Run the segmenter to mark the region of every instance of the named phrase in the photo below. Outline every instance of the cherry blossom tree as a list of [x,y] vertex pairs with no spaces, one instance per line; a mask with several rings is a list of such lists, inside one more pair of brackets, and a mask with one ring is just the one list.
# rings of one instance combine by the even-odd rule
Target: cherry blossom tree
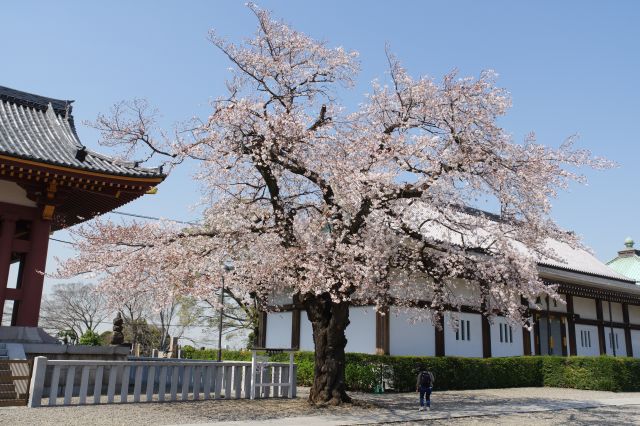
[[[232,258],[235,268],[225,276],[227,286],[239,297],[257,296],[266,310],[272,308],[274,296],[290,295],[304,308],[312,325],[315,348],[315,376],[309,399],[314,404],[338,404],[349,401],[344,382],[345,346],[350,304],[373,304],[379,309],[392,305],[420,308],[436,322],[445,312],[473,302],[487,316],[501,312],[515,323],[526,323],[524,301],[534,303],[538,294],[560,299],[554,288],[545,286],[538,277],[536,262],[541,258],[557,258],[548,240],[579,247],[578,237],[559,228],[550,217],[551,200],[573,181],[583,181],[575,167],[607,168],[610,164],[574,147],[573,138],[555,150],[536,143],[534,134],[518,143],[497,123],[511,105],[508,93],[495,85],[496,74],[485,71],[476,78],[462,78],[454,71],[440,80],[412,76],[387,48],[389,67],[385,79],[373,82],[370,92],[354,111],[341,104],[339,95],[353,86],[359,69],[356,53],[327,45],[289,27],[254,5],[248,5],[259,23],[255,36],[235,44],[212,32],[209,39],[233,65],[226,95],[213,101],[211,115],[203,122],[194,121],[170,138],[156,127],[156,113],[142,100],[117,104],[111,114],[99,116],[94,126],[102,132],[102,141],[131,157],[160,158],[170,166],[199,163],[195,180],[204,192],[207,206],[203,223],[186,228],[169,224],[116,224],[100,220],[75,232],[80,255],[62,265],[61,276],[90,271],[103,277],[102,287],[116,293],[134,285],[156,294],[161,304],[170,293],[206,298],[219,289],[223,261]],[[460,280],[477,289],[479,297],[471,302],[459,295]],[[470,209],[480,205],[495,206],[495,215]]]

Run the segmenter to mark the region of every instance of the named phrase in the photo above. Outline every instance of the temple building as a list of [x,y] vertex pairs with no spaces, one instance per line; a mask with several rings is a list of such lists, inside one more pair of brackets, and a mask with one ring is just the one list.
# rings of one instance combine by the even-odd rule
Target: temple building
[[[350,311],[350,324],[347,328],[347,352],[373,353],[393,355],[485,357],[517,356],[522,355],[595,356],[602,355],[640,357],[640,287],[636,284],[640,279],[640,252],[633,249],[633,243],[628,241],[625,249],[607,266],[586,250],[575,249],[556,241],[551,241],[554,250],[563,261],[545,259],[538,262],[539,277],[547,284],[556,285],[566,303],[556,302],[543,297],[528,307],[532,329],[513,327],[500,315],[491,322],[479,312],[479,306],[462,306],[456,328],[451,313],[445,313],[438,328],[428,320],[415,322],[407,320],[418,318],[417,310],[390,306],[384,315],[377,313],[372,306],[351,306]],[[283,303],[277,302],[279,312],[262,313],[259,343],[267,347],[298,347],[302,350],[314,350],[312,328],[304,310],[293,298]],[[457,291],[471,301],[478,289],[460,282]]]
[[625,249],[618,252],[618,256],[607,263],[608,266],[620,274],[632,279],[635,280],[636,284],[640,285],[640,250],[634,249],[634,242],[631,238],[627,238],[624,243]]
[[[0,326],[36,327],[38,323],[49,237],[53,232],[88,220],[117,208],[141,196],[163,181],[165,176],[160,169],[146,169],[96,153],[88,149],[80,142],[74,124],[71,101],[54,99],[15,90],[0,86],[0,313],[11,321]],[[12,312],[5,312],[5,305]]]

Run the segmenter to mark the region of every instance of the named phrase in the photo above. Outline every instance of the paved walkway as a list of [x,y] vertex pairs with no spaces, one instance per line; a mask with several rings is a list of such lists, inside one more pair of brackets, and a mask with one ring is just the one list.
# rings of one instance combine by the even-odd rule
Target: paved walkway
[[[410,423],[440,420],[448,420],[494,416],[511,416],[515,414],[529,415],[524,417],[535,420],[535,414],[569,410],[583,410],[610,407],[627,407],[640,418],[640,393],[619,393],[584,391],[569,389],[525,388],[523,389],[510,389],[444,392],[434,395],[434,410],[427,412],[418,412],[414,394],[358,395],[375,404],[389,409],[372,409],[369,414],[356,413],[350,414],[336,414],[290,417],[245,421],[234,421],[194,424],[189,426],[215,425],[220,426],[270,425],[287,426],[322,426]],[[636,424],[637,420],[628,420],[626,415],[625,419],[611,419],[613,424]],[[451,397],[456,401],[455,406],[451,406]],[[443,403],[438,407],[438,399],[442,399]]]

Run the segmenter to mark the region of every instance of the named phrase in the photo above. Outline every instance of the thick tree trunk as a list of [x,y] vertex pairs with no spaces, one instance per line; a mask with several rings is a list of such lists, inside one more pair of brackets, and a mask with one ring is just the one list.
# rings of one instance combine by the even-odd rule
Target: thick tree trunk
[[334,303],[328,295],[320,295],[313,297],[308,297],[304,302],[308,318],[312,324],[315,347],[315,362],[314,381],[310,391],[309,402],[318,405],[337,405],[347,402],[351,402],[351,398],[346,394],[345,379],[345,349],[347,341],[345,331],[349,323],[349,314],[348,303]]

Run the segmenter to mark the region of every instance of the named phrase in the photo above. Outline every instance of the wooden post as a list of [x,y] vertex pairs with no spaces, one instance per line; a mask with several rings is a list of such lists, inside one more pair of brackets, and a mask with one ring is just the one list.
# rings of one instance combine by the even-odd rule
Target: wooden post
[[28,403],[28,407],[32,408],[36,407],[40,407],[44,386],[47,363],[47,357],[37,356],[39,357],[35,357],[30,384],[30,387]]
[[294,309],[292,312],[292,324],[291,347],[294,348],[300,348],[300,341],[301,319],[301,309]]
[[600,299],[596,299],[596,311],[598,323],[597,327],[598,327],[599,346],[601,355],[606,355],[606,345],[604,325],[603,319],[603,315],[602,300]]
[[45,270],[48,247],[50,227],[50,221],[46,220],[34,219],[31,224],[30,248],[25,260],[21,286],[22,290],[22,298],[19,303],[17,312],[14,310],[17,326],[23,326],[36,327],[38,322],[43,286],[44,277],[40,272]]
[[571,356],[576,356],[577,354],[576,332],[575,325],[575,317],[573,299],[572,295],[567,294],[566,296],[567,310],[568,331],[569,335],[569,352]]
[[376,353],[382,355],[389,355],[390,351],[389,338],[389,309],[385,308],[380,312],[376,312]]
[[535,355],[541,355],[541,351],[540,330],[540,314],[536,314],[534,317],[534,337],[535,341],[534,343]]
[[491,333],[490,325],[488,319],[485,315],[481,315],[482,338],[483,354],[483,358],[490,358],[492,355],[491,341],[491,337],[490,333]]
[[[5,297],[10,267],[12,244],[15,231],[15,218],[4,216],[2,218],[2,224],[0,230],[0,325],[2,325],[2,312],[4,312]],[[3,324],[7,326],[11,324]]]
[[445,356],[445,340],[444,325],[445,327],[444,314],[439,318],[438,322],[435,326],[435,356]]
[[266,311],[259,311],[258,332],[258,337],[257,346],[262,348],[266,347],[267,322],[267,315]]
[[624,324],[625,328],[624,327],[625,337],[625,343],[627,355],[629,357],[633,357],[633,352],[631,334],[628,304],[626,303],[622,303],[623,319]]

